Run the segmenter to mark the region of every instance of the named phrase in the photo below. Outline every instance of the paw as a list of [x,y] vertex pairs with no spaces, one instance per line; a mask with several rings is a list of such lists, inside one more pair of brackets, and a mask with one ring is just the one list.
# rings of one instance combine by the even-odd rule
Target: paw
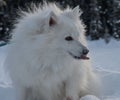
[[63,100],[79,100],[79,98],[78,97],[68,96]]
[[68,96],[67,98],[66,96],[66,100],[73,100],[72,97]]

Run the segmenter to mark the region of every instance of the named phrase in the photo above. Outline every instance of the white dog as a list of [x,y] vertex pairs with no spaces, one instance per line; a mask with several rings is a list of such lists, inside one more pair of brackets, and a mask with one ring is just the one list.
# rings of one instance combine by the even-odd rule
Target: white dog
[[84,35],[85,31],[84,26],[79,18],[81,13],[78,6],[73,9],[69,8],[62,10],[54,4],[44,4],[43,6],[39,6],[38,8],[34,6],[32,11],[26,12],[22,12],[21,18],[17,20],[17,25],[16,23],[15,28],[13,31],[13,37],[11,42],[13,42],[10,48],[7,59],[6,58],[7,67],[9,70],[12,80],[17,92],[17,100],[77,100],[81,97],[88,94],[97,95],[99,87],[98,84],[98,79],[92,70],[90,64],[89,58],[86,56],[88,52]]

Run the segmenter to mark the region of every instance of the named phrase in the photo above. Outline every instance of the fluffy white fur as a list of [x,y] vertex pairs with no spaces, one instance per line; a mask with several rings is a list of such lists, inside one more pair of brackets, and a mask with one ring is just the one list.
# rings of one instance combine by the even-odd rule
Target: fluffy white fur
[[[80,12],[78,7],[71,9],[69,8],[62,10],[54,4],[44,4],[43,6],[39,6],[38,8],[34,6],[33,11],[26,12],[22,12],[21,18],[17,20],[19,22],[15,26],[15,28],[12,33],[13,33],[13,37],[11,41],[11,47],[9,51],[6,61],[8,70],[9,68],[10,75],[12,79],[17,92],[17,100],[65,100],[63,99],[72,100],[77,100],[81,97],[88,94],[97,95],[99,86],[98,85],[98,79],[93,71],[90,65],[90,61],[86,60],[78,59],[73,58],[69,53],[69,52],[76,56],[80,56],[83,49],[87,47],[86,42],[84,35],[85,31],[84,26],[79,17],[81,12]],[[74,37],[72,41],[66,41],[64,38],[68,36]]]

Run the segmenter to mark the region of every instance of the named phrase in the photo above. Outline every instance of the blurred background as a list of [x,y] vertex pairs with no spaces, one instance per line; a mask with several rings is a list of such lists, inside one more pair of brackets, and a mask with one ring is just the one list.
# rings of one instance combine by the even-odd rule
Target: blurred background
[[[120,0],[45,0],[47,1],[54,2],[54,1],[59,3],[64,7],[66,7],[68,5],[72,7],[72,8],[78,5],[79,5],[81,9],[82,9],[84,13],[83,12],[82,16],[81,16],[84,22],[87,26],[87,33],[86,35],[89,40],[95,40],[104,39],[106,43],[109,43],[111,39],[114,39],[118,41],[120,40]],[[9,42],[9,40],[11,37],[10,31],[12,30],[13,26],[13,21],[16,16],[17,18],[17,14],[16,13],[18,8],[22,8],[24,10],[26,9],[26,5],[29,5],[30,2],[35,2],[36,4],[38,3],[42,3],[45,1],[43,0],[0,0],[0,45],[4,45]]]

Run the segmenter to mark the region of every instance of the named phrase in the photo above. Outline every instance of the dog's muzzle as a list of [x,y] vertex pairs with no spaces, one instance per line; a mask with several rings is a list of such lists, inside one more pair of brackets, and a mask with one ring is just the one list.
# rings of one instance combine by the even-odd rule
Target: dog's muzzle
[[73,54],[70,52],[69,53],[72,57],[76,59],[89,60],[91,58],[87,57],[87,55],[89,52],[90,51],[86,48],[85,50],[84,48],[80,56],[77,56]]

